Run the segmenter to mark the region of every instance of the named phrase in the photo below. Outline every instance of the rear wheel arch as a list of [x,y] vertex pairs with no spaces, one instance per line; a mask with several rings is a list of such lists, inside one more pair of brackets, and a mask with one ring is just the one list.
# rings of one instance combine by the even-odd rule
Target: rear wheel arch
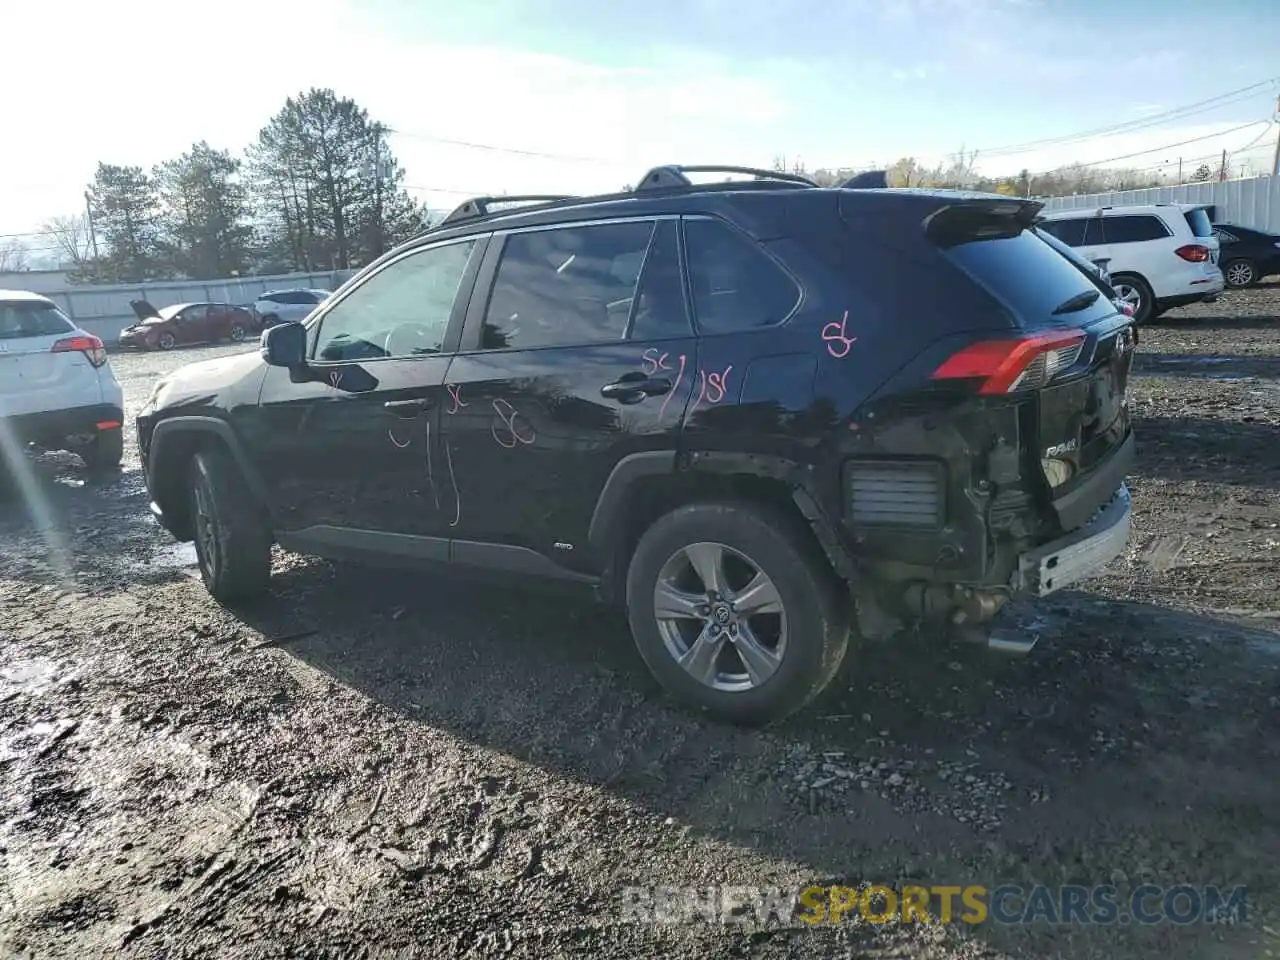
[[676,454],[665,452],[662,456],[634,455],[642,459],[623,458],[607,481],[593,517],[589,538],[593,551],[604,568],[602,587],[606,600],[621,599],[634,548],[649,527],[670,512],[693,503],[739,501],[761,505],[799,535],[838,582],[852,583],[855,573],[851,558],[840,544],[833,526],[800,479],[803,468],[792,461],[768,456],[732,453],[693,454],[686,469],[676,469]]

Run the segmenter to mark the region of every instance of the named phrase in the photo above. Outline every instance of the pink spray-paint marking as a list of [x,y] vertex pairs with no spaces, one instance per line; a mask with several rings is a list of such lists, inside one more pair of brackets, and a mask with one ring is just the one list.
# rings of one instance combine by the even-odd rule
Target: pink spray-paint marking
[[452,527],[456,527],[460,522],[462,511],[460,491],[457,482],[452,457],[451,448],[446,440],[445,449],[448,470],[455,500],[455,516],[448,526]]
[[496,416],[506,429],[507,436],[506,440],[499,432],[499,423],[491,423],[491,433],[496,442],[505,449],[513,449],[518,445],[532,445],[536,439],[536,435],[532,428],[525,424],[523,431],[518,421],[522,415],[504,399],[494,399],[492,405]]
[[659,420],[663,417],[671,397],[678,393],[686,367],[686,356],[682,354],[678,357],[679,365],[677,375],[675,382],[671,390],[664,397],[659,412]]
[[435,509],[440,510],[439,492],[434,478],[431,433],[431,421],[427,419],[424,423],[424,441],[427,476],[432,492]]
[[729,375],[734,366],[729,365],[721,372],[708,373],[703,369],[699,369],[698,373],[699,381],[699,394],[689,412],[690,417],[704,402],[709,406],[714,406],[724,400],[727,391]]
[[469,405],[461,399],[461,393],[462,385],[446,384],[446,388],[449,394],[451,405],[446,413],[455,414],[462,408]]
[[848,355],[857,338],[847,336],[848,311],[846,309],[841,320],[828,323],[822,329],[821,336],[826,345],[828,352],[833,358],[842,359]]

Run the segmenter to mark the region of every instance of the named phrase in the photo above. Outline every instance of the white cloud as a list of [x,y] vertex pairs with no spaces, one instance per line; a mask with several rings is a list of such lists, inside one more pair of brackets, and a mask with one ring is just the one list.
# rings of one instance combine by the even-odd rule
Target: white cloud
[[[606,162],[585,163],[468,149],[404,135],[392,142],[412,184],[460,191],[575,192],[617,188],[640,177],[648,165],[686,160],[687,144],[737,158],[752,135],[785,117],[788,103],[768,76],[748,75],[725,60],[672,51],[656,55],[651,63],[614,69],[537,53],[412,42],[370,32],[354,1],[314,0],[303,9],[261,0],[219,0],[217,16],[195,16],[187,5],[158,0],[134,0],[127,6],[67,1],[23,5],[14,35],[57,37],[56,43],[15,46],[6,66],[18,76],[45,78],[46,83],[7,104],[6,126],[31,131],[23,150],[0,151],[0,232],[32,230],[47,217],[75,210],[98,160],[149,166],[184,150],[196,139],[239,152],[289,95],[314,85],[331,87],[368,108],[375,118],[403,131],[536,152],[597,158]],[[447,206],[460,198],[440,191],[426,196],[432,206]]]

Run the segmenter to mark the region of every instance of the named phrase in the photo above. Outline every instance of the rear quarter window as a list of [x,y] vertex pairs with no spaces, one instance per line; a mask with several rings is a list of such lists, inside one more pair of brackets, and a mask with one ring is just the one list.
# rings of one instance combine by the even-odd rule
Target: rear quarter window
[[[1084,325],[1115,313],[1116,309],[1102,290],[1077,266],[1028,229],[1014,236],[974,240],[947,247],[945,254],[1008,308],[1021,328],[1030,329]],[[1054,310],[1074,297],[1091,291],[1099,293],[1098,299],[1086,308],[1055,316]]]
[[56,307],[39,302],[9,301],[0,303],[0,339],[53,336],[74,331],[75,327]]
[[1167,238],[1170,234],[1164,224],[1158,217],[1147,215],[1122,215],[1101,217],[1104,237],[1103,242],[1111,244],[1149,241]]
[[727,333],[772,326],[785,320],[799,302],[801,291],[789,275],[752,241],[721,221],[702,217],[685,218],[683,226],[689,277],[692,288],[696,320],[700,331],[706,333]]

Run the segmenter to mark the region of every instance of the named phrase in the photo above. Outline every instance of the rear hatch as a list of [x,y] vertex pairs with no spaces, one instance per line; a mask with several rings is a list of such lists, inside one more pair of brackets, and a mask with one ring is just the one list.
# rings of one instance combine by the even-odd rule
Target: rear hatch
[[1208,248],[1209,252],[1209,263],[1217,265],[1219,261],[1220,249],[1220,242],[1214,233],[1211,221],[1205,209],[1198,207],[1182,207],[1183,215],[1195,238],[1195,242]]
[[60,410],[100,402],[101,392],[96,372],[82,352],[55,350],[56,345],[77,333],[77,328],[54,305],[38,300],[0,300],[0,416],[14,416]]
[[1119,310],[1107,285],[1086,265],[1063,255],[1030,228],[1030,212],[996,215],[975,210],[951,213],[945,225],[931,225],[930,234],[949,258],[991,294],[1014,319],[1020,340],[979,342],[947,361],[938,376],[983,375],[981,393],[1026,395],[1021,425],[1025,432],[1022,453],[1026,466],[1038,473],[1063,529],[1072,529],[1087,521],[1094,511],[1113,496],[1127,470],[1133,447],[1125,398],[1134,344],[1131,320]]

